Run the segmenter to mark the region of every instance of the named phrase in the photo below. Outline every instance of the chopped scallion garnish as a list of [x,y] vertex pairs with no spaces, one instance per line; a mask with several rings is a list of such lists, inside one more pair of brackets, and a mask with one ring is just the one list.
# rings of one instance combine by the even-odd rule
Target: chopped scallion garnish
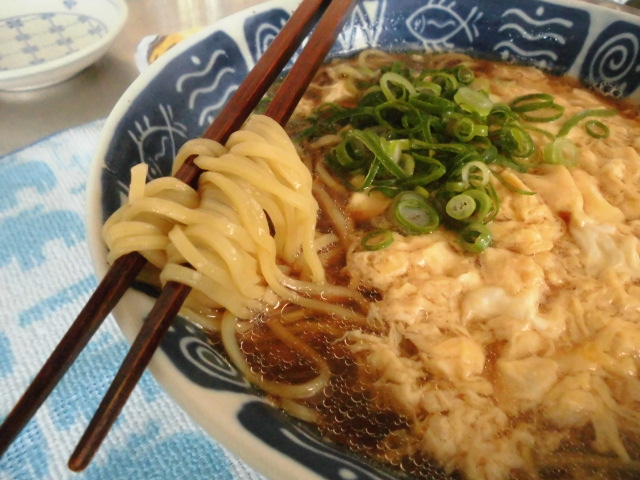
[[492,245],[492,236],[487,226],[479,223],[473,223],[465,227],[459,232],[458,236],[460,244],[468,251],[474,253],[479,253]]
[[396,195],[389,211],[390,221],[403,233],[413,235],[418,234],[429,233],[435,230],[439,225],[439,216],[437,211],[425,197],[413,191],[404,191]]
[[451,198],[446,205],[446,213],[451,217],[457,220],[461,220],[469,218],[473,214],[476,209],[476,202],[471,196],[465,193],[461,193]]
[[557,134],[558,137],[566,136],[572,128],[579,124],[584,119],[592,116],[601,117],[609,117],[617,114],[616,110],[612,109],[587,109],[571,117],[565,122],[563,124]]
[[559,137],[546,145],[543,150],[543,155],[545,163],[554,164],[559,164],[567,166],[574,166],[577,162],[577,149],[574,143],[571,139],[564,137]]
[[393,243],[393,235],[391,231],[386,229],[377,229],[370,232],[362,238],[361,243],[362,247],[367,250],[373,251],[382,249],[387,247]]
[[593,119],[585,122],[585,129],[588,134],[594,138],[599,139],[607,138],[610,133],[609,127],[599,120]]
[[[613,116],[617,111],[608,109],[590,109],[573,116],[564,122],[556,135],[534,124],[559,120],[564,114],[564,108],[548,93],[533,93],[520,96],[507,103],[495,103],[489,94],[491,81],[480,81],[468,65],[412,72],[407,64],[396,62],[382,70],[376,83],[365,86],[356,106],[347,107],[331,104],[320,106],[314,125],[303,133],[306,138],[342,130],[343,139],[325,159],[334,172],[351,189],[361,191],[375,190],[394,199],[387,213],[395,230],[410,235],[432,232],[440,223],[460,232],[459,241],[469,251],[480,251],[491,244],[491,236],[486,226],[498,213],[500,202],[490,178],[496,178],[513,191],[524,194],[536,193],[510,186],[495,170],[510,169],[524,173],[541,162],[571,166],[577,163],[576,145],[565,137],[572,128],[587,118]],[[585,130],[596,139],[609,136],[608,126],[596,119],[585,122]],[[384,248],[386,242],[372,241],[388,237],[378,232],[366,241],[378,248]],[[534,138],[546,144],[538,150]]]

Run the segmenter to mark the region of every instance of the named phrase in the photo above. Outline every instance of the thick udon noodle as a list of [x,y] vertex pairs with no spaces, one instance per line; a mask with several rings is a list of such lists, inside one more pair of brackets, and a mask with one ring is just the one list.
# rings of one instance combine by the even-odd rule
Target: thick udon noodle
[[[128,202],[113,214],[103,226],[103,236],[109,248],[108,262],[132,251],[139,251],[159,272],[158,283],[177,282],[190,286],[193,291],[184,304],[183,313],[186,317],[209,324],[215,319],[227,352],[239,369],[253,382],[270,393],[287,398],[304,398],[322,391],[330,376],[325,360],[293,337],[287,340],[296,348],[310,356],[319,366],[319,375],[308,382],[293,386],[267,380],[252,372],[239,349],[235,336],[237,324],[274,309],[282,302],[354,320],[363,317],[352,309],[326,300],[349,300],[362,311],[366,304],[357,291],[327,283],[318,252],[325,244],[335,242],[334,234],[316,235],[315,229],[318,206],[312,194],[312,178],[309,170],[301,161],[291,140],[277,123],[268,117],[255,115],[240,130],[232,134],[225,146],[211,140],[199,139],[189,142],[176,156],[174,171],[191,155],[198,154],[195,162],[202,170],[197,191],[173,177],[156,179],[147,183],[147,164],[139,164],[133,168]],[[286,274],[293,269],[296,277]]]
[[[629,113],[608,119],[610,138],[597,141],[577,129],[570,134],[578,149],[579,166],[543,165],[524,173],[502,170],[502,181],[493,180],[502,200],[500,212],[490,226],[495,244],[476,256],[461,251],[452,233],[442,229],[424,236],[404,237],[395,233],[392,245],[380,251],[363,251],[358,244],[365,233],[377,225],[388,202],[380,196],[351,193],[323,164],[323,155],[340,140],[340,132],[304,142],[298,149],[276,123],[257,114],[223,146],[206,140],[189,141],[180,151],[175,166],[194,153],[203,171],[197,191],[170,177],[147,181],[144,164],[133,168],[129,201],[103,226],[110,261],[136,249],[154,266],[142,278],[150,283],[181,282],[193,288],[182,313],[217,337],[237,368],[291,414],[317,424],[322,433],[356,450],[421,476],[436,475],[428,459],[435,459],[447,474],[457,470],[470,479],[531,478],[589,478],[598,474],[632,478],[639,474],[640,388],[637,369],[640,356],[640,125]],[[466,62],[495,97],[504,100],[532,92],[552,93],[570,114],[610,103],[574,83],[546,75],[536,69],[477,61],[458,54],[403,56],[403,60],[435,68]],[[359,80],[376,75],[379,67],[396,59],[380,52],[365,52],[354,60],[333,62],[324,67],[297,110],[295,126],[324,101],[351,101]],[[515,190],[538,192],[526,196]]]

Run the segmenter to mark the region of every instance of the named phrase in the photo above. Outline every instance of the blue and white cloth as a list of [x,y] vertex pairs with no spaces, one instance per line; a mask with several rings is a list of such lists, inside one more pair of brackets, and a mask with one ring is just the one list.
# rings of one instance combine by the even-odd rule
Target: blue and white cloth
[[[4,419],[72,322],[97,284],[89,256],[84,223],[87,176],[96,142],[104,120],[97,121],[56,134],[22,150],[0,157],[0,419]],[[0,480],[74,479],[79,480],[162,480],[167,479],[206,480],[257,480],[262,478],[209,437],[165,393],[150,374],[145,373],[108,436],[88,468],[80,474],[71,473],[65,466],[129,347],[113,319],[109,317],[42,407],[0,460]]]

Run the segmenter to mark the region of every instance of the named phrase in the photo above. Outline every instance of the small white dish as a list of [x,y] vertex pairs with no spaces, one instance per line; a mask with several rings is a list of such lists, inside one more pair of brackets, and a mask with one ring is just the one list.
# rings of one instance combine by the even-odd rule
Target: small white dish
[[40,88],[61,82],[73,76],[96,61],[104,55],[115,38],[124,26],[128,13],[125,0],[19,0],[21,1],[4,2],[0,11],[0,90],[27,90]]

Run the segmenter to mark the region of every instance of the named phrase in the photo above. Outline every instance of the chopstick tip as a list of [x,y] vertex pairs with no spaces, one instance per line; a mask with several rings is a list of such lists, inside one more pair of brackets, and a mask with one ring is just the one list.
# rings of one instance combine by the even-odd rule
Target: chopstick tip
[[87,467],[91,460],[92,455],[87,456],[86,451],[79,451],[79,449],[76,449],[70,458],[67,465],[70,470],[77,473],[82,472]]

